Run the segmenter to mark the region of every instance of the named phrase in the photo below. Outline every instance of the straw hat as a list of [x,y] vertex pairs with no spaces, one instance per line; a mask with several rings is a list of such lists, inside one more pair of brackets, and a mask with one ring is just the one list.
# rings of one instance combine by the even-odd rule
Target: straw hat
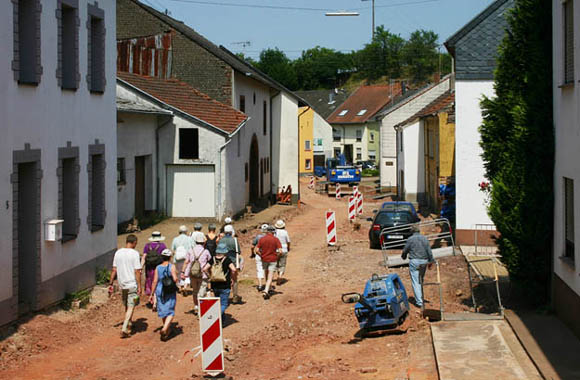
[[153,231],[150,238],[148,240],[153,242],[156,241],[164,241],[165,239],[164,235],[163,237],[161,233],[162,232],[157,231]]
[[285,222],[282,220],[278,220],[275,224],[275,228],[277,229],[281,229],[285,228]]

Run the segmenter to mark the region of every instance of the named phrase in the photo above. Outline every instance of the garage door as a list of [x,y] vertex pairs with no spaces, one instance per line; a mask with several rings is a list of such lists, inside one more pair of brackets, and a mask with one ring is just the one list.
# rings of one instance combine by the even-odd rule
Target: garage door
[[215,188],[214,184],[215,170],[214,166],[206,165],[188,165],[176,166],[168,166],[167,177],[168,190],[167,188],[169,212],[170,216],[177,217],[215,217]]

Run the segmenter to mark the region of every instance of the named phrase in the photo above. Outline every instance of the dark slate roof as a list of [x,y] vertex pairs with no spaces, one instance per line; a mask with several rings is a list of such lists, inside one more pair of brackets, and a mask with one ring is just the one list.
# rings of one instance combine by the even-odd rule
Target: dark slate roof
[[493,75],[496,65],[496,60],[498,48],[505,35],[505,32],[508,27],[507,20],[507,11],[514,6],[514,0],[496,0],[462,28],[453,35],[444,43],[446,47],[455,60],[455,65],[456,79],[461,80],[488,80],[493,79]]
[[[401,84],[402,83],[398,82],[390,85],[365,85],[360,87],[339,107],[326,119],[330,124],[341,124],[364,123],[373,117],[394,98],[402,93]],[[341,113],[346,111],[345,114],[341,116]],[[359,112],[363,112],[362,116]]]
[[186,24],[171,17],[151,7],[144,4],[137,0],[131,0],[136,4],[188,38],[209,52],[229,65],[235,70],[253,78],[262,83],[277,90],[286,92],[295,98],[299,103],[299,105],[308,105],[305,101],[296,95],[281,84],[256,68],[238,57],[226,48],[220,45],[219,47],[204,37]]
[[295,91],[295,94],[306,101],[315,111],[325,119],[327,119],[332,113],[338,107],[347,99],[349,95],[345,90],[311,90],[309,91]]
[[227,105],[221,103],[200,92],[186,83],[175,79],[162,79],[123,72],[118,72],[118,79],[130,85],[158,101],[162,102],[176,110],[179,111],[227,134],[233,133],[248,118],[245,114]]

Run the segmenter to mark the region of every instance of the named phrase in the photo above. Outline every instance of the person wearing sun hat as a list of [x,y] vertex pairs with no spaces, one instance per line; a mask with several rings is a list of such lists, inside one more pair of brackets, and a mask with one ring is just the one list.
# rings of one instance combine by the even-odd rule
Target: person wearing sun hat
[[[193,314],[197,316],[198,300],[199,297],[205,297],[206,295],[208,284],[208,276],[202,270],[211,258],[211,254],[204,246],[205,237],[202,235],[196,235],[195,238],[194,247],[188,251],[183,269],[180,275],[182,279],[189,279],[190,281],[193,297]],[[200,265],[193,265],[197,262]]]
[[267,234],[260,239],[254,251],[255,253],[261,257],[262,264],[266,277],[266,283],[265,288],[262,294],[264,299],[270,299],[270,289],[274,273],[276,270],[277,260],[282,251],[280,241],[274,236],[275,228],[272,226],[268,226]]
[[286,229],[285,228],[285,222],[282,220],[278,220],[274,226],[276,229],[275,235],[281,243],[282,249],[282,254],[278,257],[276,270],[278,274],[277,278],[276,283],[279,287],[281,285],[283,280],[283,276],[285,272],[287,261],[287,257],[290,250],[290,238]]
[[149,243],[146,244],[143,250],[143,255],[141,259],[141,264],[145,269],[145,294],[150,296],[153,290],[152,286],[155,269],[162,261],[161,254],[167,247],[163,242],[166,238],[158,231],[153,231],[149,239]]
[[258,244],[259,240],[266,235],[268,228],[268,224],[262,224],[260,228],[260,233],[253,239],[252,246],[252,252],[249,258],[254,258],[256,263],[256,274],[258,282],[257,290],[261,293],[264,289],[263,282],[265,278],[264,271],[262,264],[261,257],[255,254],[255,248]]
[[[176,265],[176,269],[179,274],[182,269],[188,252],[193,248],[193,244],[192,240],[188,235],[188,231],[187,226],[181,225],[179,228],[179,235],[172,240],[171,249],[174,253],[173,259],[172,263]],[[187,279],[180,280],[178,285],[180,289],[180,291],[184,291],[184,289],[189,283],[189,278],[185,278]]]
[[161,331],[161,340],[165,341],[169,337],[171,324],[175,314],[176,298],[176,291],[167,292],[163,284],[163,279],[166,277],[171,277],[176,285],[177,284],[178,278],[175,265],[171,265],[172,251],[168,249],[164,249],[161,254],[162,261],[156,268],[154,274],[153,287],[154,291],[150,296],[149,301],[153,303],[153,308],[157,310],[158,315],[162,320],[163,325]]

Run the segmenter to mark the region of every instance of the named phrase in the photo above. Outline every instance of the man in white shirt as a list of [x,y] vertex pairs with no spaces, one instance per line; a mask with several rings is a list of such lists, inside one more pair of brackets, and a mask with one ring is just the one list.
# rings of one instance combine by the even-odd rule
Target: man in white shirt
[[205,236],[203,232],[201,231],[203,227],[201,223],[197,222],[194,226],[194,230],[191,235],[191,238],[190,242],[192,249],[196,244],[196,243],[200,238],[204,240],[202,241],[205,242]]
[[139,298],[141,294],[141,264],[139,254],[135,249],[137,242],[137,237],[131,233],[126,239],[126,246],[116,251],[113,262],[113,267],[110,279],[109,294],[113,293],[113,283],[116,276],[120,288],[122,291],[122,297],[125,308],[125,317],[122,328],[121,337],[125,338],[129,336],[129,326],[132,322],[132,318],[134,309],[139,303]]
[[278,275],[276,283],[279,287],[284,282],[283,275],[284,275],[287,263],[287,257],[290,250],[290,238],[286,229],[285,228],[285,222],[282,220],[278,220],[275,225],[276,231],[275,235],[281,243],[282,249],[282,254],[278,257],[277,266],[277,271]]

